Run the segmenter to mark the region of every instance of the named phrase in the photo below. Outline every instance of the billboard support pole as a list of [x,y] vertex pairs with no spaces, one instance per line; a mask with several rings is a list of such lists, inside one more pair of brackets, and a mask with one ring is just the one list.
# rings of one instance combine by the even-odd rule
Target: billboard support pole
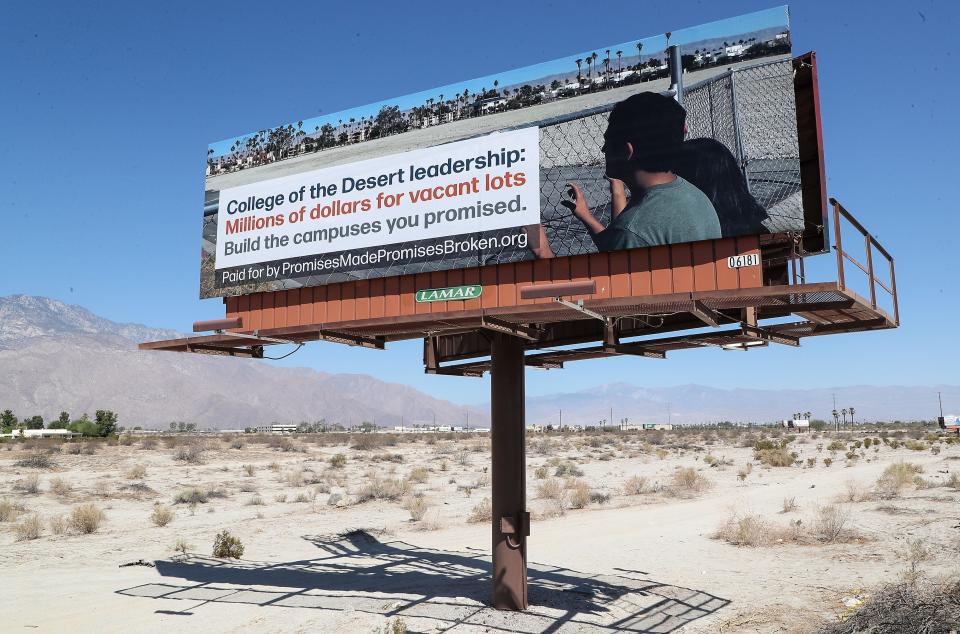
[[524,344],[520,338],[498,333],[491,336],[491,445],[492,513],[492,605],[499,610],[524,610],[528,607],[526,538],[529,534],[529,514],[526,510],[525,431]]

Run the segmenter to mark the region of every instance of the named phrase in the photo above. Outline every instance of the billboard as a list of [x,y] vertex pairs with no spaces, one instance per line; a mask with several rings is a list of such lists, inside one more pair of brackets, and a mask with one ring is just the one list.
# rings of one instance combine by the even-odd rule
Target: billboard
[[[788,9],[779,7],[726,20],[590,50],[567,57],[247,134],[210,144],[207,160],[201,270],[201,297],[226,296],[358,280],[738,236],[802,231],[804,227]],[[679,95],[671,80],[671,60],[684,85]]]

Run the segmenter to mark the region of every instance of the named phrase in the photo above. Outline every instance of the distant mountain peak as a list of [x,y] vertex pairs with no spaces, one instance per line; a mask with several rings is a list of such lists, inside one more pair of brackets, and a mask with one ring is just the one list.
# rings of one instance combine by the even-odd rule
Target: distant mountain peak
[[382,425],[428,423],[461,424],[468,415],[472,423],[481,424],[488,419],[486,413],[433,397],[407,385],[388,383],[363,374],[328,374],[304,368],[276,367],[269,362],[179,353],[137,350],[137,342],[182,336],[178,332],[112,321],[79,306],[44,297],[17,295],[0,298],[0,409],[10,408],[20,415],[40,414],[48,420],[65,410],[76,416],[99,409],[113,409],[120,417],[120,425],[166,426],[172,421],[196,422],[200,427],[233,428],[276,422],[314,422],[322,419],[347,425],[373,420]]
[[131,343],[154,339],[176,337],[180,334],[172,330],[150,328],[141,324],[115,322],[99,316],[81,306],[69,304],[52,298],[20,294],[0,297],[0,348],[17,348],[27,344],[30,340],[42,337],[59,337],[82,336],[100,338],[108,337],[119,338]]

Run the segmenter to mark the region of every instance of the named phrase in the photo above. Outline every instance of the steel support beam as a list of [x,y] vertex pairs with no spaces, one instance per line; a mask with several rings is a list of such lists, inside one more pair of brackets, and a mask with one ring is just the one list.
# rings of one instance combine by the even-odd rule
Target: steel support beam
[[515,324],[488,316],[484,316],[481,321],[481,328],[491,331],[510,335],[532,341],[536,341],[543,336],[544,330],[534,327]]
[[528,607],[526,538],[529,534],[529,514],[526,510],[525,443],[525,429],[524,346],[522,340],[506,334],[493,334],[491,344],[491,386],[492,570],[492,606],[504,610],[523,610]]
[[385,349],[385,344],[383,338],[377,337],[368,337],[353,335],[327,330],[319,330],[317,334],[318,340],[323,341],[374,349]]
[[689,312],[706,324],[715,328],[720,326],[720,322],[725,320],[724,316],[708,307],[701,300],[693,300],[693,307]]

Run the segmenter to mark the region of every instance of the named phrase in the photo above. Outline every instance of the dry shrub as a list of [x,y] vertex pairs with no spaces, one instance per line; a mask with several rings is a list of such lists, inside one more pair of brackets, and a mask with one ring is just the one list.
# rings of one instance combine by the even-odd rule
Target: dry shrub
[[673,474],[671,484],[669,488],[670,493],[677,496],[690,496],[707,490],[711,485],[710,481],[691,467],[677,469]]
[[946,481],[945,486],[958,490],[960,490],[960,474],[952,471]]
[[42,453],[35,453],[31,455],[16,461],[14,465],[18,467],[45,469],[54,469],[57,465],[49,455]]
[[375,433],[364,433],[354,436],[352,439],[352,448],[358,450],[371,450],[381,448],[383,445],[380,435]]
[[562,481],[552,478],[544,481],[537,485],[537,497],[541,499],[548,499],[553,500],[561,498],[565,495],[565,489]]
[[203,489],[195,487],[184,490],[175,495],[173,500],[174,504],[191,504],[206,503],[212,498],[224,498],[228,496],[225,490],[216,488],[210,489]]
[[247,477],[253,477],[255,473],[256,469],[255,465],[251,464],[243,464],[242,468],[244,472]]
[[469,466],[471,462],[471,456],[469,451],[465,449],[461,449],[456,451],[454,455],[454,460],[458,465],[463,466]]
[[815,519],[813,523],[814,529],[814,534],[818,541],[825,543],[832,543],[840,541],[846,541],[856,536],[847,528],[852,512],[849,506],[829,505],[817,509]]
[[295,442],[289,437],[281,435],[273,435],[268,438],[266,445],[272,449],[284,452],[291,452],[302,451],[302,448],[299,443]]
[[73,490],[72,484],[60,477],[56,477],[50,480],[49,487],[50,492],[59,497],[65,497],[70,495]]
[[907,440],[904,444],[905,448],[915,451],[925,451],[928,447],[926,443],[921,441],[915,440]]
[[300,487],[304,485],[305,481],[304,471],[301,468],[300,470],[288,472],[285,475],[285,480],[288,485],[294,487]]
[[140,446],[139,444],[140,449],[145,450],[151,450],[156,448],[157,444],[157,440],[153,438],[145,438],[140,441]]
[[147,474],[147,469],[145,465],[141,464],[135,464],[129,468],[126,474],[127,479],[140,480],[144,479]]
[[877,481],[875,487],[877,495],[882,499],[891,499],[899,496],[904,488],[913,482],[920,472],[922,474],[922,468],[912,463],[907,463],[902,461],[888,466]]
[[769,545],[773,540],[772,530],[768,523],[758,515],[733,513],[724,522],[711,536],[715,539],[719,539],[734,545],[756,547]]
[[871,500],[871,494],[869,490],[859,482],[851,481],[846,482],[844,492],[837,498],[842,502],[850,503],[859,502],[863,502]]
[[266,504],[262,497],[258,494],[254,494],[246,503],[247,506],[263,506]]
[[653,491],[652,490],[647,477],[636,475],[631,477],[625,482],[623,487],[625,495],[629,495],[633,496],[640,495]]
[[409,492],[409,483],[405,481],[396,479],[383,479],[374,474],[368,474],[370,480],[367,484],[363,485],[355,495],[357,503],[363,503],[372,500],[385,500],[396,501]]
[[782,507],[780,512],[783,514],[790,513],[796,511],[798,507],[795,497],[791,497],[787,498],[784,498],[782,502]]
[[490,522],[492,515],[492,507],[491,502],[488,498],[484,498],[477,505],[473,507],[467,518],[467,523],[473,523]]
[[549,502],[547,511],[544,514],[545,517],[553,517],[565,514],[568,501],[568,492],[563,482],[557,479],[551,478],[540,483],[537,488],[537,497]]
[[69,526],[69,522],[67,517],[63,515],[59,515],[52,517],[49,521],[50,531],[56,535],[61,535],[65,534]]
[[239,488],[240,492],[249,493],[257,492],[257,488],[255,484],[246,482],[240,484]]
[[80,534],[90,534],[96,532],[106,517],[103,511],[93,503],[86,503],[73,507],[69,521],[69,525],[72,530]]
[[754,459],[763,464],[773,467],[788,467],[793,465],[797,458],[798,454],[791,452],[785,447],[758,450],[754,451]]
[[307,492],[301,492],[296,495],[294,499],[294,503],[310,503],[315,499],[315,495]]
[[591,500],[592,492],[589,486],[581,480],[572,480],[567,483],[569,506],[574,509],[581,509],[587,507]]
[[422,496],[411,496],[404,501],[403,508],[409,512],[411,521],[416,522],[420,522],[423,518],[429,508],[429,505],[426,499]]
[[219,558],[238,559],[243,556],[244,548],[239,538],[232,536],[228,531],[224,530],[216,536],[212,553],[214,557]]
[[26,512],[26,507],[21,503],[4,499],[0,499],[0,522],[8,522],[16,520],[20,515]]
[[36,474],[31,474],[25,478],[17,481],[14,485],[14,489],[25,494],[38,494],[40,491],[40,485],[39,476]]
[[752,463],[747,463],[744,467],[738,470],[737,476],[740,481],[745,481],[746,478],[752,473],[753,465]]
[[178,446],[175,450],[174,455],[174,459],[189,464],[203,464],[203,456],[205,449],[201,443],[197,442],[190,442]]
[[32,514],[17,524],[14,528],[15,537],[16,541],[34,540],[40,537],[43,531],[43,524],[38,514]]
[[345,466],[347,459],[345,455],[341,453],[333,455],[329,460],[329,464],[331,468],[338,469],[342,468]]
[[170,523],[175,518],[175,512],[170,508],[161,504],[156,504],[150,516],[152,523],[156,526],[163,527]]
[[583,476],[583,472],[572,460],[558,461],[555,466],[555,471],[554,475],[558,477],[578,477]]
[[921,578],[907,580],[885,586],[872,593],[868,599],[851,614],[846,615],[842,621],[829,624],[819,630],[821,634],[854,634],[868,632],[875,634],[925,634],[929,632],[960,632],[960,582],[955,579],[947,581]]
[[548,477],[548,470],[546,466],[540,466],[535,469],[534,476],[536,479],[540,480],[544,479]]
[[425,467],[414,467],[409,473],[407,477],[408,481],[416,483],[427,483],[429,476],[429,470]]
[[791,543],[800,545],[841,543],[862,539],[859,534],[848,527],[851,514],[850,507],[832,505],[817,508],[812,519],[806,525],[802,519],[791,520],[787,526],[779,526],[772,524],[759,515],[733,512],[711,536],[715,539],[720,539],[739,546],[761,547],[779,543]]
[[244,439],[240,437],[234,437],[229,441],[228,445],[231,449],[239,450],[244,448],[246,443]]

